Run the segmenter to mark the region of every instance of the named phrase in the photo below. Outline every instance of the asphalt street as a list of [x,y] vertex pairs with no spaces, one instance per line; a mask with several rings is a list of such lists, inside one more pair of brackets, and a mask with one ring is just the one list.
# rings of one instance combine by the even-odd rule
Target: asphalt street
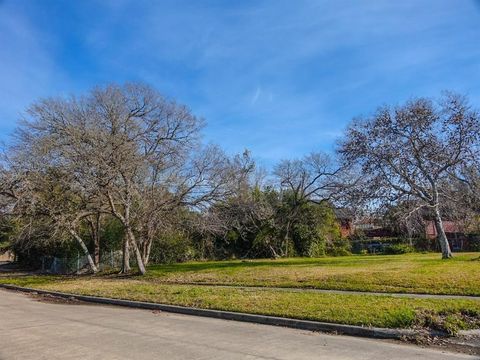
[[169,359],[368,359],[372,360],[379,359],[475,359],[470,356],[386,341],[315,333],[292,329],[199,317],[106,306],[77,303],[71,304],[44,302],[24,294],[0,290],[0,359]]

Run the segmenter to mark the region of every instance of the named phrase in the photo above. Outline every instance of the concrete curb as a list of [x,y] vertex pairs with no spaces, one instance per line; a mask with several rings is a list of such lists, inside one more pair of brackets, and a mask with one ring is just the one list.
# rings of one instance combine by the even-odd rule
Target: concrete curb
[[[367,327],[303,320],[261,315],[206,309],[202,309],[180,306],[136,301],[90,296],[71,294],[23,287],[5,284],[0,284],[0,288],[30,293],[34,293],[50,295],[63,298],[74,299],[87,302],[152,310],[157,310],[174,313],[197,316],[254,323],[259,324],[279,326],[311,331],[317,331],[342,334],[361,337],[391,339],[401,339],[407,337],[412,337],[422,334],[421,332],[409,329],[395,329]],[[442,335],[437,333],[429,335]]]

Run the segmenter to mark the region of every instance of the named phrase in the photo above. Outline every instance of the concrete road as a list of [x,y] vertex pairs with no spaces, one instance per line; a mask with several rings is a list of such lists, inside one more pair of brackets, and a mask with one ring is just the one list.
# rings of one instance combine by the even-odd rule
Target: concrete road
[[98,305],[45,303],[23,294],[0,290],[0,359],[103,359],[264,359],[409,359],[473,359],[473,357],[389,342],[351,337],[329,335],[284,328],[198,317]]

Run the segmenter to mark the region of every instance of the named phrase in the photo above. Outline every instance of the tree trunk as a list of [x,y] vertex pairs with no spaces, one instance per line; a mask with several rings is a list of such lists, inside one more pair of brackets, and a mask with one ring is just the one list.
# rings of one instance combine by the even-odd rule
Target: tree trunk
[[287,257],[288,257],[288,252],[289,240],[288,231],[285,235],[284,240],[284,256]]
[[135,254],[137,262],[138,269],[141,274],[143,275],[146,273],[146,269],[143,260],[141,252],[135,239],[135,237],[132,231],[128,226],[127,228],[127,233],[129,240],[131,243],[133,247]]
[[143,247],[143,252],[142,256],[145,267],[146,266],[148,265],[151,251],[151,248],[153,241],[152,239],[147,239],[149,240],[145,240]]
[[280,257],[277,253],[273,247],[274,246],[269,245],[269,247],[272,253],[272,255],[274,259],[278,259]]
[[284,237],[284,254],[282,254],[286,257],[288,257],[288,252],[290,237],[290,227],[291,225],[289,220],[287,223],[285,234]]
[[142,257],[144,265],[146,266],[148,265],[152,246],[153,240],[155,236],[155,230],[151,226],[147,226],[147,231],[146,231],[144,240],[142,243]]
[[100,262],[100,218],[101,214],[99,212],[97,215],[96,213],[94,220],[90,220],[88,221],[90,225],[93,243],[94,243],[94,261],[96,266],[99,266]]
[[443,224],[438,206],[434,208],[434,212],[435,218],[434,220],[437,233],[437,238],[441,248],[442,254],[442,259],[447,259],[452,257],[452,255],[449,243],[444,230]]
[[100,264],[100,247],[98,235],[95,239],[94,244],[94,261],[97,266]]
[[93,259],[88,250],[84,242],[81,238],[73,229],[69,229],[70,234],[73,236],[80,246],[89,263],[89,265],[94,274],[98,272],[98,270]]
[[129,242],[128,237],[127,235],[124,235],[123,243],[122,256],[122,266],[121,273],[125,274],[131,271],[130,262]]

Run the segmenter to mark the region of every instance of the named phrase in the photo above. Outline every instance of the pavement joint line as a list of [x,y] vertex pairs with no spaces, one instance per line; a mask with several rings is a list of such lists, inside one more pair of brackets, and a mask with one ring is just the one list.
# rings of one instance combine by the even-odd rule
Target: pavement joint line
[[[126,307],[161,311],[181,314],[214,318],[221,319],[292,328],[303,330],[323,332],[370,338],[389,339],[402,339],[406,337],[414,337],[426,333],[411,329],[395,329],[371,327],[364,327],[360,326],[295,319],[263,315],[225,311],[219,310],[203,309],[165,304],[118,299],[81,295],[23,287],[6,284],[0,284],[0,288],[30,293],[34,293],[55,296],[68,299],[75,299],[87,302],[109,305],[114,305]],[[430,332],[430,336],[443,336],[446,334],[439,332]]]

